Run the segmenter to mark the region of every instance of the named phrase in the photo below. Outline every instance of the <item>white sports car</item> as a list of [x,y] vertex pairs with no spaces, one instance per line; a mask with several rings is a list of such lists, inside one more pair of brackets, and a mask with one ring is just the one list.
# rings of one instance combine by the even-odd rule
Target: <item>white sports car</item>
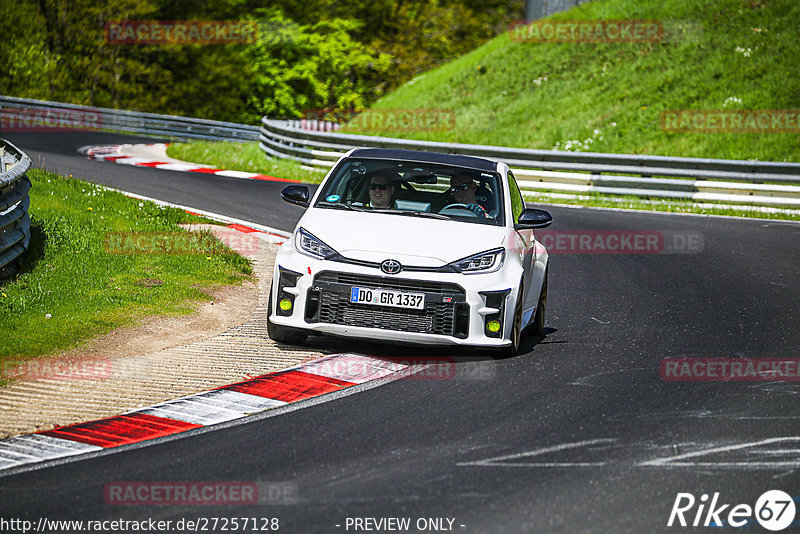
[[547,227],[553,219],[547,211],[527,208],[511,171],[506,164],[474,157],[389,149],[353,149],[341,158],[328,174],[312,198],[306,185],[290,185],[281,192],[285,201],[307,208],[290,238],[277,252],[269,301],[268,334],[275,341],[296,344],[303,343],[310,332],[405,343],[476,346],[516,354],[523,331],[543,332],[547,291],[548,253],[535,239],[534,229]]

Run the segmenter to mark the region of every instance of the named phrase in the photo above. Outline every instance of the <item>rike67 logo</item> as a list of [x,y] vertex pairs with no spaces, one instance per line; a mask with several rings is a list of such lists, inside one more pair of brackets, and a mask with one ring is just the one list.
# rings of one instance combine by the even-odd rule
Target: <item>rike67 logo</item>
[[667,526],[718,527],[726,526],[735,527],[752,526],[754,519],[762,528],[772,531],[780,531],[792,525],[796,514],[796,506],[792,496],[780,490],[770,490],[760,496],[753,507],[748,504],[740,504],[734,505],[720,503],[719,492],[714,493],[709,503],[709,494],[703,494],[698,501],[692,493],[678,493],[672,508]]

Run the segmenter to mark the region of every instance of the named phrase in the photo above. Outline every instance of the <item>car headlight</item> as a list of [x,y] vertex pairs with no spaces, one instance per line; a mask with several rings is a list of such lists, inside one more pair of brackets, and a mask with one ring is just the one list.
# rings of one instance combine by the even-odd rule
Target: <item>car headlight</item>
[[498,270],[503,264],[505,252],[505,248],[498,248],[461,259],[451,263],[451,265],[464,274],[481,273],[486,273]]
[[295,242],[297,250],[300,252],[317,258],[324,259],[336,253],[336,251],[307,231],[301,227],[296,235]]

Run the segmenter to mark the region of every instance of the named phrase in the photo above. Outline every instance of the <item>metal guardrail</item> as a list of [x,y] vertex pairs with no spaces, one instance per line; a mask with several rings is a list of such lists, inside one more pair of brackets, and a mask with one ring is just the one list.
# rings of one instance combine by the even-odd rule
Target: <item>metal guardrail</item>
[[32,164],[29,157],[12,144],[0,138],[0,278],[7,278],[15,273],[18,259],[27,250],[30,239],[30,218],[28,213],[30,204],[29,191],[31,187],[31,183],[26,174]]
[[504,161],[512,168],[522,189],[530,191],[582,194],[591,193],[606,196],[625,196],[742,204],[773,207],[800,207],[800,163],[789,163],[658,156],[556,151],[423,141],[338,133],[323,125],[301,125],[299,121],[273,120],[263,117],[258,144],[269,157],[289,158],[304,164],[329,169],[344,152],[357,147],[390,148],[454,153]]
[[178,139],[200,139],[220,141],[253,141],[257,139],[259,131],[257,126],[176,116],[101,108],[38,100],[0,96],[0,121],[7,130],[32,131],[87,130],[109,130],[156,136],[163,136]]

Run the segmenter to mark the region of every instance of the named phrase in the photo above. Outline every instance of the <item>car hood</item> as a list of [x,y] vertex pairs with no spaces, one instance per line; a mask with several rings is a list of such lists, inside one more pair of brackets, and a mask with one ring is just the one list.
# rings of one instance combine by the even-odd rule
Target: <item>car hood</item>
[[450,220],[442,220],[399,215],[342,211],[322,208],[309,208],[298,224],[345,257],[367,261],[380,262],[387,259],[395,259],[406,265],[438,267],[483,251],[504,246],[506,229],[500,226],[494,226]]

